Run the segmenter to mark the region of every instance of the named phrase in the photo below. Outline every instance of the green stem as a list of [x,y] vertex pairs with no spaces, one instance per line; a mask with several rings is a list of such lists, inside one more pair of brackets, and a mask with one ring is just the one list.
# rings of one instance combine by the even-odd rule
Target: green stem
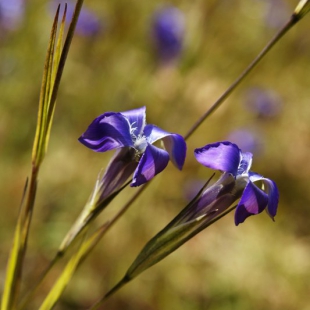
[[270,41],[257,56],[250,64],[231,85],[217,100],[207,111],[192,127],[187,133],[184,137],[186,141],[198,128],[204,121],[204,120],[214,112],[230,95],[256,66],[262,59],[270,50],[283,36],[290,29],[297,23],[299,19],[294,15],[292,15],[289,21]]

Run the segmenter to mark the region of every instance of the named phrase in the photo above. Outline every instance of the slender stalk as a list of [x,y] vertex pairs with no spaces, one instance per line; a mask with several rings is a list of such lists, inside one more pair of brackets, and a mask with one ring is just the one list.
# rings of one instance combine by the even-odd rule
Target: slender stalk
[[214,112],[230,95],[239,85],[256,66],[271,49],[284,35],[290,29],[297,23],[299,19],[294,15],[292,15],[290,20],[269,42],[257,56],[250,64],[230,86],[215,102],[207,111],[189,130],[184,137],[186,141],[198,128],[204,121],[204,120]]

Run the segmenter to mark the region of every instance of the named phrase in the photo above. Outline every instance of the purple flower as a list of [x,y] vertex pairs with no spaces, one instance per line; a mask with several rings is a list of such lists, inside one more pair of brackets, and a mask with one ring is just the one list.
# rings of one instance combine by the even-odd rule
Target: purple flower
[[253,113],[262,118],[269,118],[277,116],[281,112],[282,106],[281,100],[278,95],[274,92],[269,90],[265,90],[257,87],[252,87],[254,88],[249,89],[246,94],[246,98],[245,103],[247,108]]
[[[101,21],[100,20],[95,14],[84,7],[83,6],[78,19],[78,21],[76,27],[76,33],[82,36],[94,36],[98,34],[102,31],[103,26]],[[72,19],[75,7],[75,2],[73,2],[69,0],[53,0],[52,5],[53,15],[59,3],[63,4],[67,3],[67,10],[66,21],[69,23]],[[64,9],[64,5],[62,5],[62,9]],[[62,10],[60,16],[62,16]]]
[[[195,156],[198,162],[209,168],[222,171],[222,172],[231,174],[235,179],[235,188],[243,190],[241,197],[236,209],[235,216],[235,224],[237,225],[245,221],[247,217],[260,213],[264,210],[266,210],[270,217],[273,219],[277,211],[279,196],[278,190],[276,185],[273,181],[258,174],[250,171],[252,160],[252,154],[248,152],[244,153],[235,144],[225,141],[206,145],[205,147],[196,149],[195,152]],[[257,182],[261,183],[262,187],[256,186]]]
[[4,28],[9,30],[13,30],[17,28],[24,14],[25,8],[25,0],[0,0],[0,26]]
[[278,28],[284,25],[287,20],[288,16],[290,15],[290,11],[288,7],[286,2],[282,0],[271,0],[267,1],[266,0],[266,5],[265,20],[267,25],[271,28]]
[[261,137],[255,132],[249,130],[243,129],[238,129],[229,133],[227,140],[238,145],[242,150],[248,151],[254,154],[255,154],[259,153],[262,149],[262,144]]
[[[133,178],[131,186],[138,186],[147,182],[164,169],[167,165],[170,159],[177,168],[181,170],[185,161],[186,151],[186,145],[183,137],[177,134],[169,133],[151,124],[146,125],[145,107],[119,113],[113,112],[108,112],[101,115],[94,120],[83,135],[78,139],[81,143],[96,152],[105,152],[111,150],[118,150],[114,158],[111,162],[105,174],[105,183],[116,182],[115,186],[109,192],[122,185],[129,175],[134,172]],[[165,149],[158,148],[152,144],[162,139]],[[122,181],[114,181],[116,175]]]
[[184,17],[182,12],[176,8],[171,6],[172,7],[165,7],[159,10],[155,13],[152,27],[154,40],[159,57],[164,61],[168,61],[172,60],[176,58],[180,55],[183,46],[184,28]]

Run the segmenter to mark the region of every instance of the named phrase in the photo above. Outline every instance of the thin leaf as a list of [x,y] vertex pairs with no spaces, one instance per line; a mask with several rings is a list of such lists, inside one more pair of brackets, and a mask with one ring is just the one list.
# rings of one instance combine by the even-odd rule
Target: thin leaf
[[[54,54],[54,62],[53,66],[52,77],[51,79],[53,83],[53,87],[55,81],[58,68],[60,60],[62,50],[63,46],[63,41],[65,25],[67,10],[67,4],[65,4],[65,7],[59,31],[58,36],[56,47]],[[50,97],[49,100],[50,102]]]
[[[59,70],[59,65],[62,52],[63,41],[65,24],[67,9],[67,4],[65,4],[65,7],[59,31],[56,47],[54,51],[53,58],[53,65],[51,66],[52,70],[51,75],[51,89],[49,90],[48,97],[46,116],[46,126],[44,135],[45,139],[44,147],[44,151],[46,154],[49,141],[52,124],[56,105],[55,102],[52,102],[52,97],[54,90],[57,73]],[[56,102],[56,97],[55,100]]]
[[51,65],[53,57],[53,52],[56,38],[59,6],[54,19],[54,20],[51,32],[44,70],[41,88],[39,104],[37,127],[34,141],[32,158],[33,166],[29,189],[28,189],[27,194],[24,192],[23,202],[15,230],[13,245],[9,259],[2,302],[2,310],[10,310],[15,307],[17,297],[19,290],[21,278],[23,261],[26,250],[28,235],[36,192],[37,184],[37,176],[40,162],[42,161],[42,151],[44,147],[44,142],[43,137],[47,114],[46,105],[51,74]]
[[60,6],[58,8],[54,20],[51,32],[45,63],[41,87],[36,131],[34,141],[32,153],[32,172],[29,189],[27,193],[27,199],[25,199],[25,206],[19,216],[14,235],[14,241],[9,259],[2,301],[2,310],[10,310],[15,309],[21,278],[23,262],[26,251],[29,232],[36,193],[38,172],[45,155],[54,112],[58,88],[74,32],[75,26],[82,6],[83,0],[78,0],[72,23],[71,23],[63,51],[61,51],[61,45],[64,28],[64,15],[55,53],[55,44],[56,40],[58,19]]
[[38,113],[37,125],[32,154],[32,162],[35,167],[39,166],[43,159],[44,155],[45,146],[44,139],[46,129],[47,117],[47,105],[49,98],[50,83],[51,78],[52,66],[52,62],[57,31],[57,27],[60,5],[58,8],[54,20],[51,32],[47,53],[45,63],[42,81],[40,95]]
[[50,101],[50,107],[49,112],[47,118],[48,124],[52,120],[53,112],[59,86],[63,71],[69,50],[73,37],[75,29],[78,19],[84,0],[78,0],[76,4],[74,13],[70,24],[64,45],[59,62],[59,63],[55,79]]

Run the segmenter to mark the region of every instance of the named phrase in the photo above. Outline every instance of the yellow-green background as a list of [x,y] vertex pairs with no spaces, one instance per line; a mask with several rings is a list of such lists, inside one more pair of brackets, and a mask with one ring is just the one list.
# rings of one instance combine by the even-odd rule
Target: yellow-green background
[[[150,186],[106,236],[79,270],[55,309],[84,309],[89,306],[121,278],[143,245],[178,213],[187,202],[184,193],[190,181],[207,180],[212,172],[198,164],[194,159],[193,150],[208,143],[225,139],[232,129],[248,128],[260,134],[262,151],[254,159],[253,170],[277,182],[280,192],[280,202],[275,224],[264,214],[250,218],[242,225],[235,227],[232,214],[202,232],[163,261],[141,275],[111,298],[102,309],[162,310],[179,309],[191,310],[202,309],[218,310],[273,309],[310,309],[310,220],[310,166],[309,161],[310,141],[310,15],[306,17],[287,34],[239,88],[199,129],[188,141],[188,155],[183,171],[179,172],[170,163],[166,170],[155,178]],[[93,119],[106,111],[121,111],[146,105],[148,123],[153,123],[168,131],[184,134],[230,84],[275,33],[277,29],[268,26],[264,17],[270,0],[210,0],[157,2],[136,0],[95,1],[85,0],[84,6],[94,11],[105,22],[106,30],[94,38],[76,36],[73,41],[60,89],[48,153],[41,170],[35,209],[25,263],[23,292],[32,284],[52,257],[65,234],[88,198],[100,169],[108,163],[113,153],[94,153],[76,141]],[[1,38],[0,51],[0,291],[3,287],[6,264],[25,180],[30,173],[32,141],[34,137],[41,76],[52,18],[48,13],[46,1],[29,0],[25,17],[20,29]],[[185,13],[186,26],[183,54],[177,63],[169,68],[160,66],[156,60],[149,37],[152,15],[157,6],[172,3]],[[255,86],[274,91],[281,97],[283,105],[281,115],[268,120],[259,120],[243,107],[247,89]],[[138,189],[128,187],[97,220],[97,225],[112,217]],[[63,261],[55,269],[44,283],[29,309],[36,309],[62,269]],[[283,24],[299,1],[283,1],[289,11],[282,13]]]

